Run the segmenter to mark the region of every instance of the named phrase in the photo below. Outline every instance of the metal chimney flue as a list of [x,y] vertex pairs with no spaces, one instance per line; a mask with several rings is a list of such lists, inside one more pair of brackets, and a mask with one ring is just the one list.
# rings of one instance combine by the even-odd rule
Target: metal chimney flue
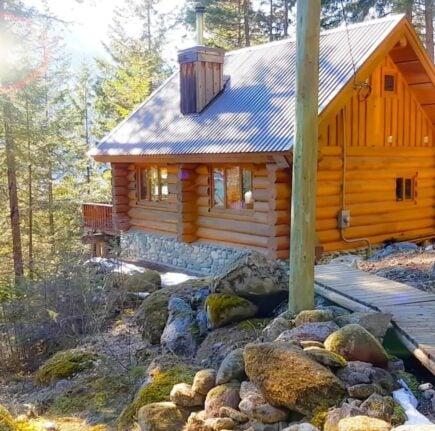
[[204,45],[203,37],[204,31],[204,17],[205,7],[200,4],[197,4],[195,8],[196,16],[196,33],[197,31],[196,39],[197,45]]

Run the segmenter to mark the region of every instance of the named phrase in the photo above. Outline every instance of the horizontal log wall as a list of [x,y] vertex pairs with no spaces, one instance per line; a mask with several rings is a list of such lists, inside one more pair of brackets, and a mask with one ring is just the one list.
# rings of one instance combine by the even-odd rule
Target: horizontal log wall
[[128,188],[128,184],[125,180],[128,174],[129,165],[120,163],[111,163],[112,181],[112,202],[113,206],[112,211],[112,217],[113,227],[115,231],[124,231],[128,230],[130,226],[128,213],[129,207]]
[[[345,208],[351,211],[351,227],[344,231],[346,239],[368,238],[372,243],[379,243],[391,239],[400,241],[427,237],[435,234],[435,148],[376,148],[348,147],[346,158]],[[342,148],[325,146],[320,149],[317,195],[317,218],[316,227],[320,243],[324,246],[326,251],[354,248],[365,246],[365,242],[347,243],[342,240],[337,225],[337,216],[342,206],[342,176],[343,159]],[[416,197],[414,201],[396,202],[396,177],[416,176]]]
[[178,213],[178,179],[179,167],[176,165],[164,165],[168,170],[168,185],[169,193],[168,200],[160,202],[142,201],[138,201],[137,188],[137,178],[136,178],[138,166],[131,163],[129,167],[128,177],[128,187],[129,209],[128,214],[130,218],[130,226],[134,228],[138,228],[145,231],[157,233],[169,234],[174,236],[178,234],[178,224],[179,220]]
[[273,257],[288,254],[288,240],[289,204],[290,190],[288,169],[278,169],[276,165],[256,164],[253,168],[253,188],[254,208],[247,210],[230,210],[216,209],[212,207],[211,177],[208,165],[201,165],[196,168],[197,200],[197,236],[200,241],[231,246],[252,248]]

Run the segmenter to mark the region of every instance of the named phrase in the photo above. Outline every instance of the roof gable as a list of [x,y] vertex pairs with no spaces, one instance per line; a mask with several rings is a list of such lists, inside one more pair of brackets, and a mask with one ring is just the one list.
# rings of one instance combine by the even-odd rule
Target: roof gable
[[[93,152],[94,156],[107,157],[123,155],[139,155],[144,156],[161,155],[283,152],[291,150],[293,141],[294,121],[296,44],[294,40],[285,40],[230,52],[226,55],[224,73],[231,77],[222,93],[198,115],[183,116],[180,112],[179,74],[175,73],[129,117],[110,133]],[[387,37],[404,19],[402,15],[350,25],[347,32],[342,28],[321,33],[320,57],[319,114],[323,112],[346,86],[352,83],[353,75],[352,56],[357,70],[366,63]]]

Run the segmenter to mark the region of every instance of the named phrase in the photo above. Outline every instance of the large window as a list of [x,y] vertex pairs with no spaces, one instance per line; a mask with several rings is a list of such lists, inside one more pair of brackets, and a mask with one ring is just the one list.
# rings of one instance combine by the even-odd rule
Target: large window
[[214,167],[212,171],[213,187],[213,208],[232,209],[253,209],[252,182],[252,171],[248,168],[237,166],[232,167]]
[[168,198],[168,173],[167,168],[162,167],[152,166],[153,167],[140,168],[137,172],[137,182],[138,196],[140,201],[166,201]]

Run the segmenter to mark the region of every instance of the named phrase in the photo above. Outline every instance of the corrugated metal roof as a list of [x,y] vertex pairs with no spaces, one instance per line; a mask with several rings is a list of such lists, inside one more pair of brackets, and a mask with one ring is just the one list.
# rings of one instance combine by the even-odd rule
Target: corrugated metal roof
[[[295,57],[296,44],[294,40],[286,40],[238,50],[226,54],[224,72],[231,77],[224,91],[199,115],[183,116],[180,112],[179,73],[174,74],[142,105],[107,136],[91,154],[96,155],[158,155],[275,152],[287,151],[291,149],[293,139],[295,92]],[[347,36],[344,27],[322,33],[320,45],[320,67],[319,114],[333,99],[343,86],[353,78],[353,71]],[[353,56],[357,69],[364,63],[399,22],[403,16],[395,16],[348,26],[348,31]]]

